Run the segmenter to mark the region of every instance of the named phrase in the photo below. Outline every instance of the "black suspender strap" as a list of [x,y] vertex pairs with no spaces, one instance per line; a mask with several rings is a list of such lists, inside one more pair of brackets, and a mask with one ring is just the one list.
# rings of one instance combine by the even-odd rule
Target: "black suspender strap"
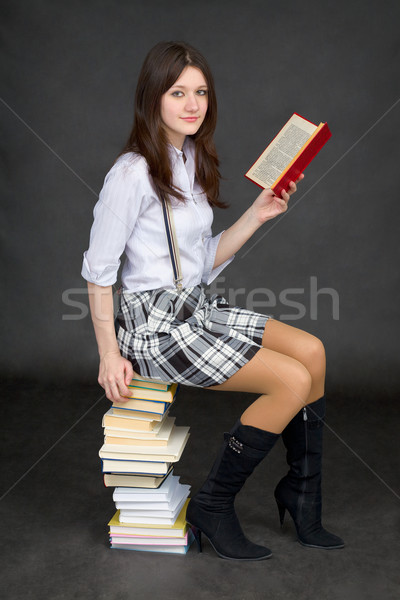
[[179,293],[182,289],[182,281],[183,279],[181,269],[179,249],[177,241],[172,210],[169,200],[165,198],[161,199],[162,204],[165,229],[168,246],[173,273],[175,287]]

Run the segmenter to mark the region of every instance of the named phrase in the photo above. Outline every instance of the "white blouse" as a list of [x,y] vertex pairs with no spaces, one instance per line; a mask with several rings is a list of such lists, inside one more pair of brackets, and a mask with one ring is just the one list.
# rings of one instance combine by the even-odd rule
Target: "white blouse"
[[[90,234],[89,249],[84,253],[82,275],[86,280],[100,286],[109,286],[116,282],[121,256],[124,251],[126,256],[121,276],[123,288],[129,292],[133,292],[163,288],[174,288],[173,275],[165,232],[161,203],[153,188],[146,160],[141,156],[128,152],[120,157],[105,177],[104,184],[94,209],[94,220]],[[181,189],[186,202],[171,198],[174,220],[180,255],[184,287],[191,287],[203,282],[208,284],[233,260],[234,255],[218,267],[213,269],[217,247],[222,233],[212,238],[211,227],[214,213],[195,177],[195,154],[194,142],[187,137],[182,151],[169,147],[174,186]],[[187,159],[184,163],[183,151]]]

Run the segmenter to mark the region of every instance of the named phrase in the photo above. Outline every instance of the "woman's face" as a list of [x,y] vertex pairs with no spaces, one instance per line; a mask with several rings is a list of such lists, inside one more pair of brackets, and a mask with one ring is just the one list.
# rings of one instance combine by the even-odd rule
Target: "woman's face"
[[169,142],[177,148],[182,149],[186,135],[192,135],[197,132],[204,120],[207,111],[208,103],[207,84],[203,74],[197,67],[187,66],[174,84],[161,98],[161,117]]

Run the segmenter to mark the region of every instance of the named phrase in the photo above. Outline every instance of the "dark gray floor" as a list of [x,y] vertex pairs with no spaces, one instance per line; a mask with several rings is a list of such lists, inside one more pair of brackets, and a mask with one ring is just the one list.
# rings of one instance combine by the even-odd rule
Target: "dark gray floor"
[[[274,485],[286,469],[282,444],[278,444],[249,480],[237,500],[237,507],[244,529],[252,540],[267,544],[275,553],[269,561],[242,563],[219,559],[207,542],[201,555],[192,547],[186,556],[178,556],[109,550],[106,524],[113,513],[112,490],[103,487],[97,453],[102,441],[101,417],[110,405],[104,398],[93,406],[102,395],[99,387],[78,386],[61,388],[24,383],[4,385],[2,451],[4,462],[2,469],[1,541],[2,596],[8,599],[152,599],[274,599],[398,599],[400,595],[400,551],[399,412],[396,400],[381,393],[379,398],[350,397],[346,394],[330,395],[325,440],[324,477],[324,525],[345,538],[347,545],[344,550],[326,551],[303,548],[296,542],[292,523],[288,521],[281,532],[272,494]],[[245,394],[228,394],[181,389],[174,411],[178,424],[191,426],[191,438],[174,472],[195,488],[201,483],[212,461],[223,431],[231,426],[253,397]]]

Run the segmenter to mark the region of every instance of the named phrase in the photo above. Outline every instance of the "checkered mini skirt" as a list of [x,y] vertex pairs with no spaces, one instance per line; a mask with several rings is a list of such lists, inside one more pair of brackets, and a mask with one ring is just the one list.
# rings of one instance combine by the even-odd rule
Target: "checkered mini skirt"
[[133,293],[121,292],[120,305],[115,323],[118,342],[122,356],[131,361],[134,371],[143,376],[198,387],[207,387],[223,383],[252,358],[261,346],[265,325],[270,317],[236,306],[230,306],[224,298],[214,294],[209,300],[202,285],[183,289],[180,293],[172,289],[147,291]]

